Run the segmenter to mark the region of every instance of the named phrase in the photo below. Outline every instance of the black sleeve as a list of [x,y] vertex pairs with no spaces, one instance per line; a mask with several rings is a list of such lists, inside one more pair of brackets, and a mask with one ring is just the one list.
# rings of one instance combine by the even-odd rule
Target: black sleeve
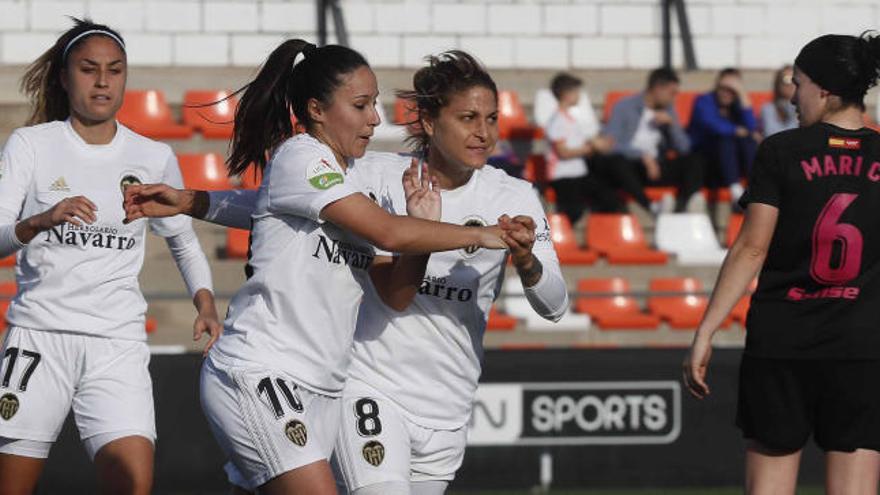
[[778,208],[781,200],[782,176],[780,169],[780,165],[774,144],[777,140],[763,141],[758,148],[747,188],[739,201],[740,206],[745,210],[749,203],[760,203],[770,205]]

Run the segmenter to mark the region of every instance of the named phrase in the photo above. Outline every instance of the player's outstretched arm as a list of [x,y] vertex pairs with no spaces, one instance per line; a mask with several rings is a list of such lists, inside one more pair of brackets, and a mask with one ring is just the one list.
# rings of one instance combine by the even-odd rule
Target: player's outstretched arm
[[723,263],[705,314],[697,330],[690,350],[683,363],[683,379],[690,393],[697,398],[702,398],[710,393],[706,378],[711,352],[711,340],[714,334],[762,267],[774,232],[778,215],[778,208],[760,203],[751,203],[748,207],[741,232],[732,246]]
[[147,185],[133,185],[126,188],[124,206],[126,213],[126,223],[142,218],[160,218],[181,214],[224,226],[245,229],[250,229],[250,217],[256,206],[257,191],[243,190],[208,191],[177,189],[165,184],[149,184]]

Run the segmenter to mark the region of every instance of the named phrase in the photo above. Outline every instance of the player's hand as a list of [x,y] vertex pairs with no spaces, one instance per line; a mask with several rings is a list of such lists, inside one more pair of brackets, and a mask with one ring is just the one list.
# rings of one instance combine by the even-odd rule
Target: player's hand
[[656,158],[650,155],[646,154],[642,156],[642,160],[646,170],[646,174],[647,178],[651,181],[658,181],[661,177],[661,169],[659,164]]
[[404,172],[402,179],[405,194],[407,214],[412,217],[428,220],[437,221],[441,220],[441,198],[439,182],[436,177],[430,175],[427,163],[421,163],[421,179],[419,175],[419,163],[414,157],[411,164]]
[[513,264],[520,270],[528,270],[534,259],[532,255],[532,250],[535,240],[535,235],[536,225],[534,221],[530,216],[520,215],[511,218],[507,215],[502,215],[498,220],[498,224],[503,230],[503,238],[510,253]]
[[614,139],[610,136],[602,135],[598,135],[591,139],[590,142],[594,151],[598,153],[603,154],[610,152],[613,148],[614,144]]
[[[206,290],[200,290],[196,297],[197,301],[201,296],[202,301],[197,302],[199,307],[198,314],[193,326],[193,341],[199,341],[206,333],[209,337],[202,354],[206,356],[210,349],[223,332],[223,326],[218,317],[212,294]],[[203,297],[203,292],[208,295]]]
[[735,129],[735,133],[736,137],[746,137],[750,135],[750,131],[746,127],[742,126],[737,126]]
[[683,364],[683,380],[688,390],[695,398],[702,399],[710,394],[710,390],[706,382],[707,373],[712,351],[711,342],[711,337],[707,336],[703,333],[698,332],[695,337],[689,352],[685,358]]
[[189,214],[192,208],[194,191],[184,190],[179,190],[165,184],[152,184],[144,185],[137,184],[126,187],[124,194],[124,207],[126,214],[125,224],[141,218],[154,218],[167,217],[182,214]]
[[479,228],[481,231],[479,246],[488,249],[507,249],[507,243],[503,240],[504,230],[498,225],[491,225],[493,226],[481,227],[471,227],[474,228]]
[[95,204],[87,198],[83,196],[76,196],[61,200],[48,210],[39,215],[37,224],[41,230],[48,230],[64,223],[70,223],[77,226],[82,226],[82,223],[91,224],[97,220],[96,215],[97,208]]
[[665,110],[655,110],[654,121],[655,126],[661,126],[668,125],[672,123],[672,117],[670,113]]

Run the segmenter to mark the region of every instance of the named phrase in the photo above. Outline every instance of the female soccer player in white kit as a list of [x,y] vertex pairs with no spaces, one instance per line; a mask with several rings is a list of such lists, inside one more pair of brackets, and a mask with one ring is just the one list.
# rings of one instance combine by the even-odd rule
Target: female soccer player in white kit
[[[252,162],[265,169],[252,218],[253,228],[247,282],[232,300],[223,335],[211,351],[202,372],[202,403],[209,423],[232,464],[231,478],[248,489],[268,493],[335,493],[335,485],[328,462],[338,434],[341,409],[340,395],[346,378],[357,312],[376,251],[423,253],[468,247],[505,248],[499,227],[471,228],[388,214],[363,193],[363,178],[352,159],[361,157],[379,120],[374,107],[378,93],[375,76],[361,55],[348,48],[330,45],[318,48],[301,40],[287,40],[273,52],[247,88],[236,111],[230,174],[242,174]],[[400,286],[419,285],[420,271],[411,269],[411,260],[388,264],[385,283],[379,286],[393,299]],[[291,110],[308,132],[292,137]],[[430,185],[421,180],[413,195],[425,195]],[[149,198],[151,189],[143,187],[137,193]]]
[[[418,269],[418,276],[393,294],[367,287],[358,319],[349,378],[344,388],[342,430],[335,449],[338,467],[348,489],[357,494],[442,493],[462,462],[466,439],[466,427],[479,377],[483,335],[489,311],[500,287],[507,258],[501,251],[468,248],[425,256],[396,255],[378,251],[370,275],[377,289],[384,285],[383,273],[392,260]],[[455,51],[436,57],[414,77],[414,91],[404,94],[418,106],[424,131],[416,136],[419,154],[424,155],[439,178],[443,199],[442,220],[465,225],[485,225],[492,219],[509,212],[517,216],[501,221],[507,228],[506,242],[533,309],[550,320],[560,319],[568,306],[568,297],[542,208],[530,184],[484,165],[497,140],[497,88],[480,64],[466,53]],[[400,178],[410,166],[409,156],[371,152],[356,160],[351,172],[361,177],[363,191],[394,213],[402,214],[408,195]],[[207,220],[246,229],[254,195],[247,192],[212,192]],[[161,187],[163,201],[180,204],[179,194]],[[193,214],[191,206],[169,211]],[[243,485],[241,478],[234,475],[230,479]]]
[[149,494],[152,480],[155,422],[145,325],[146,305],[136,279],[143,263],[147,222],[153,232],[165,238],[198,310],[194,335],[211,334],[210,346],[221,330],[213,300],[210,269],[188,219],[184,216],[124,224],[123,189],[131,184],[161,181],[183,185],[176,160],[169,147],[138,135],[116,122],[115,115],[122,103],[127,73],[125,46],[119,34],[105,26],[78,20],[26,73],[23,86],[35,105],[30,126],[15,130],[5,145],[0,163],[0,257],[17,252],[16,277],[19,290],[6,315],[11,327],[4,338],[0,371],[0,491],[4,494],[32,494],[47,455],[71,407],[86,450],[94,460],[102,493]]

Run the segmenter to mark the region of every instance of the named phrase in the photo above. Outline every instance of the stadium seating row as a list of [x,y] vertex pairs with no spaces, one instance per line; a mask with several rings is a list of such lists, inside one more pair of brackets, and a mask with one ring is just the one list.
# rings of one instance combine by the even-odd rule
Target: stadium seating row
[[[677,330],[695,330],[702,318],[708,304],[702,283],[699,279],[688,277],[656,278],[649,281],[645,312],[638,303],[627,280],[620,277],[595,279],[582,279],[578,281],[574,307],[575,313],[589,315],[587,326],[594,322],[600,330],[657,330],[662,322]],[[508,302],[505,314],[492,307],[488,327],[490,331],[511,330],[517,326],[518,318],[523,319],[531,314],[530,308],[510,307]],[[753,281],[747,293],[742,296],[721,327],[727,329],[734,321],[744,326],[749,307],[751,293],[755,290],[757,281]],[[522,297],[512,294],[504,301],[516,301]]]

